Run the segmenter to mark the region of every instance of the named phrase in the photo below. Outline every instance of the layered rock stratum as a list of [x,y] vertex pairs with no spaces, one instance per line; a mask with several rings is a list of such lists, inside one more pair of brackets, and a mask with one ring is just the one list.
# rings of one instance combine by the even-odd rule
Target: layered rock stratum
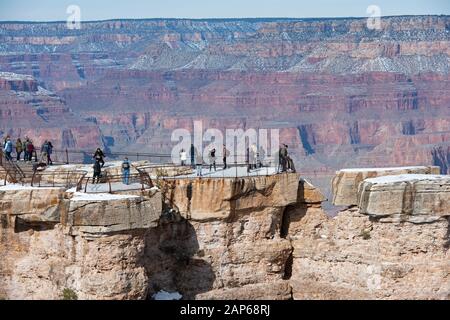
[[[398,172],[393,175],[384,175],[389,168],[358,169],[366,177],[356,186],[357,201],[331,218],[323,210],[324,195],[308,181],[293,173],[229,178],[225,177],[196,178],[184,174],[175,177],[153,176],[158,187],[143,191],[116,191],[112,194],[83,192],[59,187],[33,187],[8,184],[0,188],[0,286],[0,297],[7,299],[61,299],[68,288],[81,299],[147,299],[160,292],[179,293],[185,299],[450,299],[449,229],[450,201],[449,176],[432,174],[433,168],[423,168],[428,174],[404,173],[412,168],[395,168]],[[341,190],[349,185],[342,179],[335,190]],[[107,164],[108,169],[114,171],[120,164]],[[54,171],[64,174],[63,166]]]
[[0,71],[10,73],[0,73],[0,132],[14,137],[28,135],[40,143],[48,137],[55,142],[55,146],[89,150],[101,144],[113,151],[156,152],[171,153],[171,132],[179,127],[192,130],[193,120],[202,120],[204,128],[279,128],[282,142],[287,143],[299,169],[332,199],[328,182],[339,168],[433,165],[439,166],[442,174],[449,173],[449,90],[450,20],[449,16],[382,17],[380,30],[368,30],[365,18],[315,19],[276,19],[186,20],[168,19],[83,22],[81,30],[68,30],[65,23],[0,23]]

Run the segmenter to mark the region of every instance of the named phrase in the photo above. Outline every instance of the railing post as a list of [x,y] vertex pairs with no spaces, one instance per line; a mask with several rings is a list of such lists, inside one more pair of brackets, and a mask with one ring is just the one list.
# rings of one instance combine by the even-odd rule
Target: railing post
[[66,164],[69,164],[69,159],[68,150],[66,147],[65,151],[66,157]]
[[33,171],[33,173],[31,182],[31,186],[32,188],[34,184],[34,180],[36,172],[36,171]]

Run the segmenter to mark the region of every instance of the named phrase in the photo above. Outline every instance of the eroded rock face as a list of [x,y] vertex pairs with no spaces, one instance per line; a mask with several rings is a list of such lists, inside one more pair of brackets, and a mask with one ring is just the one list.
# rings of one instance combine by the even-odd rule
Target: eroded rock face
[[60,221],[61,215],[65,213],[67,204],[65,201],[65,188],[41,188],[25,187],[13,185],[8,185],[0,187],[0,214],[12,216],[20,216],[21,219],[31,222],[56,223]]
[[338,216],[332,219],[318,215],[313,211],[306,211],[301,221],[301,231],[293,234],[293,264],[291,281],[294,299],[450,299],[449,255],[448,242],[449,219],[442,218],[431,224],[416,224],[398,221],[389,223],[373,220],[361,214],[357,208],[341,211]]
[[358,186],[364,179],[383,176],[405,174],[439,174],[439,167],[431,166],[418,166],[414,167],[379,168],[342,169],[338,171],[332,181],[333,204],[337,206],[350,206],[358,204]]
[[[132,191],[121,194],[86,194],[50,188],[18,190],[17,194],[0,187],[0,203],[4,209],[0,213],[0,297],[10,299],[60,299],[64,289],[71,289],[82,299],[144,299],[159,291],[178,292],[188,299],[450,299],[450,293],[448,177],[416,174],[370,178],[361,183],[358,206],[353,205],[331,219],[321,208],[325,198],[319,190],[295,173],[243,178],[161,179],[157,181],[160,190]],[[30,205],[19,203],[24,199],[31,199],[35,210]]]
[[221,179],[214,178],[210,179],[185,179],[167,180],[163,182],[162,187],[166,201],[170,207],[174,208],[184,216],[196,221],[216,219],[232,219],[233,215],[240,211],[251,210],[268,207],[277,208],[284,207],[297,201],[298,178],[298,174],[285,174],[283,175],[262,176],[257,178]]
[[403,175],[391,176],[367,179],[362,182],[359,187],[358,198],[360,213],[375,217],[380,217],[383,221],[387,219],[395,219],[406,220],[417,223],[428,222],[439,219],[442,217],[450,216],[450,176],[438,175]]
[[141,197],[133,195],[111,195],[107,197],[98,198],[94,195],[87,195],[83,194],[73,197],[70,201],[69,208],[64,223],[71,226],[84,233],[95,234],[105,234],[130,230],[141,229],[145,229],[156,226],[156,223],[159,219],[162,206],[161,198],[154,194],[150,197]]
[[37,188],[8,185],[0,190],[1,203],[0,220],[0,250],[2,257],[0,264],[0,297],[10,299],[62,299],[64,289],[70,289],[81,299],[145,299],[147,291],[147,277],[143,262],[143,257],[145,242],[145,230],[156,225],[160,215],[162,203],[160,193],[154,190],[138,194],[119,195],[66,193],[63,188]]
[[119,234],[97,239],[93,241],[80,236],[71,236],[66,228],[59,224],[52,229],[41,229],[37,226],[22,226],[23,230],[16,232],[12,229],[1,228],[0,232],[2,241],[0,247],[2,254],[0,281],[0,296],[6,299],[63,299],[63,290],[68,288],[74,291],[80,299],[143,299],[146,295],[147,278],[143,267],[140,267],[143,247],[143,231],[138,232]]
[[[298,204],[289,211],[290,222],[288,234],[294,248],[291,283],[294,299],[450,299],[450,265],[449,240],[450,221],[448,176],[439,176],[420,174],[404,174],[365,179],[360,185],[358,207],[353,205],[349,208],[342,210],[335,218],[329,218],[320,209]],[[367,171],[352,172],[348,180],[352,182],[338,190],[349,190],[354,187],[355,176],[367,175]],[[345,179],[345,174],[341,171],[337,177]]]
[[[146,239],[146,267],[148,274],[150,292],[157,292],[161,289],[168,291],[179,291],[185,298],[196,299],[288,299],[292,296],[289,284],[285,278],[286,268],[292,249],[290,242],[282,234],[283,215],[285,207],[297,203],[298,174],[285,174],[266,177],[253,177],[238,179],[202,179],[167,181],[166,187],[162,187],[168,212],[162,216],[159,226],[148,231]],[[190,203],[186,194],[187,184],[191,184],[193,197]],[[190,220],[185,219],[190,214]]]

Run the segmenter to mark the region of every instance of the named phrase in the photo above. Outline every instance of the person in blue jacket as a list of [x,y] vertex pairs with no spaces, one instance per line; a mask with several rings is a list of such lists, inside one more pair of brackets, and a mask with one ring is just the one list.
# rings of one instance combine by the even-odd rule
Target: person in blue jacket
[[13,150],[13,146],[11,141],[9,137],[7,137],[5,143],[4,150],[6,159],[10,161],[12,160],[11,154]]
[[127,185],[129,184],[130,169],[131,167],[130,163],[127,157],[126,157],[123,162],[122,165],[123,183]]

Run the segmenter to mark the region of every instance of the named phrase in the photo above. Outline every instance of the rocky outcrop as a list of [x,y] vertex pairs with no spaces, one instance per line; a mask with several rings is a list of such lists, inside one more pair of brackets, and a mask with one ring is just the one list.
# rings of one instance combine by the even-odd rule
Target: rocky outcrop
[[[90,194],[57,188],[36,188],[8,185],[0,188],[0,254],[0,297],[10,299],[61,299],[65,289],[74,293],[81,299],[146,299],[161,291],[179,293],[187,299],[450,299],[449,238],[449,176],[422,174],[391,175],[364,179],[359,185],[358,202],[331,218],[323,211],[322,204],[327,198],[308,181],[293,173],[232,178],[159,177],[154,179],[159,189]],[[395,168],[402,172],[412,168]]]
[[337,172],[332,181],[333,200],[333,204],[337,206],[350,206],[358,204],[358,187],[362,181],[368,178],[404,174],[439,174],[439,167],[427,166],[419,166],[415,167],[405,167],[383,168],[370,168],[348,169],[343,169]]
[[[321,19],[259,19],[207,20],[167,19],[128,21],[83,22],[82,29],[68,32],[65,23],[1,23],[0,32],[1,47],[0,70],[16,74],[0,76],[0,135],[29,136],[41,143],[41,138],[56,141],[56,146],[89,150],[103,144],[113,151],[170,153],[172,146],[170,139],[173,129],[184,128],[191,129],[193,120],[203,120],[204,128],[279,128],[281,142],[287,143],[297,168],[331,199],[329,182],[336,170],[346,167],[406,166],[420,164],[441,166],[441,174],[448,173],[448,148],[450,144],[448,106],[450,102],[449,59],[448,16],[407,16],[403,17],[382,17],[382,30],[368,30],[365,18]],[[48,98],[39,87],[45,87],[64,99],[65,104]]]
[[[448,176],[438,176],[418,174],[406,174],[366,179],[360,183],[359,207],[353,205],[343,210],[335,218],[328,218],[321,210],[296,205],[290,213],[294,219],[289,229],[289,233],[294,248],[291,284],[292,283],[294,299],[450,299],[449,231],[450,229]],[[336,177],[342,177],[342,172],[338,172]]]
[[164,196],[166,209],[157,228],[149,230],[147,235],[146,266],[149,276],[149,292],[157,292],[161,289],[169,292],[178,291],[187,299],[289,299],[291,295],[290,284],[285,280],[286,269],[292,249],[291,244],[282,234],[284,208],[297,202],[298,177],[295,173],[263,177],[258,177],[231,179],[212,178],[188,180],[165,181],[161,187]]
[[156,190],[152,190],[135,194],[93,194],[77,193],[63,188],[33,187],[8,185],[0,188],[0,240],[0,251],[3,257],[0,263],[0,297],[10,299],[64,299],[64,292],[72,292],[80,299],[145,299],[147,291],[147,277],[143,263],[143,255],[145,244],[145,231],[149,228],[156,226],[161,213],[161,193]]
[[431,224],[416,224],[409,222],[394,221],[387,223],[372,219],[360,213],[357,207],[340,212],[335,218],[331,219],[312,211],[306,213],[302,219],[301,231],[294,235],[293,270],[292,278],[294,299],[435,299],[450,299],[450,291],[448,237],[449,221],[443,218]]
[[380,221],[384,221],[394,219],[399,219],[399,221],[411,221],[416,223],[431,222],[450,215],[450,176],[412,174],[414,175],[398,175],[366,179],[359,185],[358,198],[358,206],[360,209],[360,213],[375,217],[381,218]]

